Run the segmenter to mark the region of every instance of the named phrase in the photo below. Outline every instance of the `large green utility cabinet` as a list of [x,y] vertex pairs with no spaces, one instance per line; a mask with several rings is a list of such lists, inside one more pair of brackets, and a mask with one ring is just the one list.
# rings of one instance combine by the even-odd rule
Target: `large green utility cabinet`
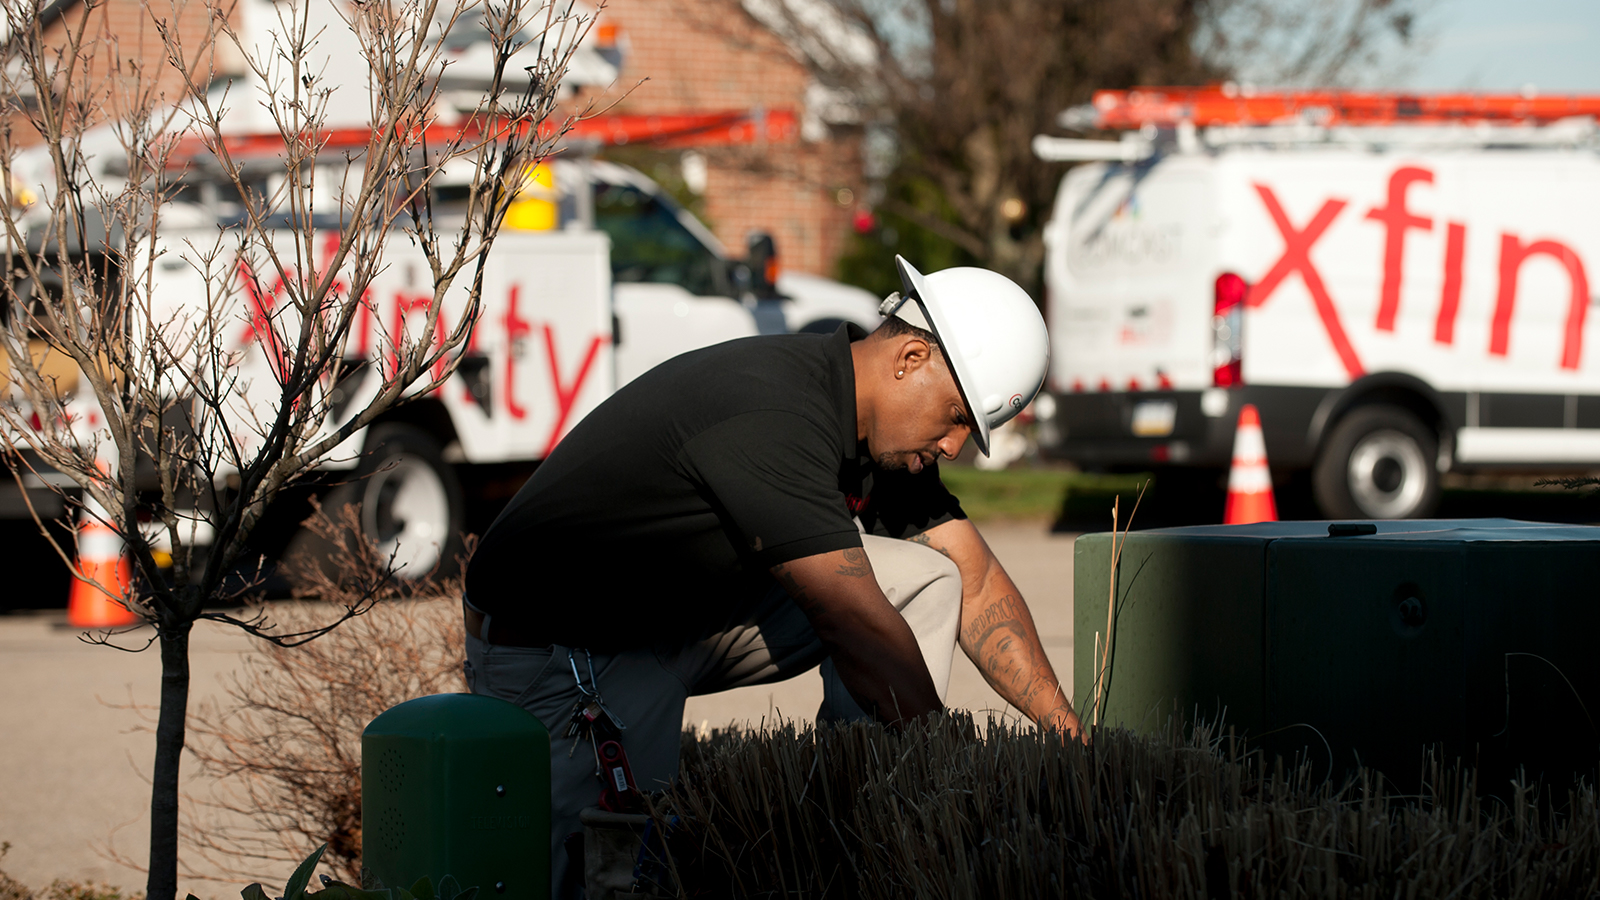
[[[1377,768],[1401,785],[1416,785],[1426,746],[1478,764],[1484,783],[1504,784],[1519,765],[1555,784],[1595,768],[1600,737],[1591,714],[1600,710],[1600,528],[1494,519],[1359,523],[1291,522],[1152,530],[1128,534],[1117,574],[1115,622],[1104,706],[1107,723],[1152,730],[1174,715],[1223,721],[1274,753],[1306,755],[1342,774],[1360,763]],[[1075,551],[1074,688],[1079,709],[1092,709],[1097,693],[1096,653],[1105,653],[1112,536],[1103,532],[1078,538]]]
[[363,864],[387,886],[408,887],[426,875],[436,886],[445,875],[453,876],[463,888],[478,886],[478,900],[544,900],[550,893],[550,775],[548,731],[535,716],[515,704],[488,697],[465,694],[439,694],[411,700],[386,711],[371,722],[362,735]]

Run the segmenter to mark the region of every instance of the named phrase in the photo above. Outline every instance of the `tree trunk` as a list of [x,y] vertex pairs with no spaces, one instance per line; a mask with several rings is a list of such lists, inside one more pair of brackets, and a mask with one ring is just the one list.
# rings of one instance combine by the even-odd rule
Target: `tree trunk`
[[180,761],[185,741],[186,712],[190,680],[188,649],[192,623],[185,622],[163,627],[159,640],[162,665],[162,676],[152,786],[150,848],[147,884],[147,900],[176,900],[177,884],[179,784]]

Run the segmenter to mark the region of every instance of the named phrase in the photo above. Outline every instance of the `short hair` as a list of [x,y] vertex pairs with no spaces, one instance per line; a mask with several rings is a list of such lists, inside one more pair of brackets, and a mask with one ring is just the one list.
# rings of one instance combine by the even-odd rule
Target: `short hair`
[[873,334],[887,339],[904,336],[911,336],[924,341],[934,348],[939,355],[943,356],[943,349],[938,339],[932,332],[914,325],[899,316],[892,315],[885,317]]

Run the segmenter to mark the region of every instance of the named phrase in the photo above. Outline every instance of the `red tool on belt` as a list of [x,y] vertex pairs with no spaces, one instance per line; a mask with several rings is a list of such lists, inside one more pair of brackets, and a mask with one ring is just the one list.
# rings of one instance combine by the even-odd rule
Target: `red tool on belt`
[[633,813],[643,810],[643,798],[632,775],[625,751],[617,740],[601,742],[597,748],[604,786],[598,804],[601,809],[612,812]]

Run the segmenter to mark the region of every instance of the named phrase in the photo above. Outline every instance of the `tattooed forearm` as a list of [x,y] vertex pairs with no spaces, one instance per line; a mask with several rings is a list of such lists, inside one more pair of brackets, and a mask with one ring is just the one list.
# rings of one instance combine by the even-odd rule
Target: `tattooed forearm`
[[839,575],[856,578],[866,577],[872,574],[872,569],[865,550],[861,548],[851,548],[843,551],[843,561],[836,571]]
[[971,652],[979,652],[992,634],[1001,629],[1009,627],[1017,632],[1022,630],[1022,621],[1027,612],[1020,597],[1014,594],[1007,594],[991,604],[969,622],[962,631],[962,641]]
[[961,628],[961,644],[987,680],[1010,702],[1036,721],[1044,721],[1064,709],[1070,714],[1070,703],[1064,696],[1032,628],[1031,618],[1022,599],[1014,593],[1007,593],[989,604]]
[[940,553],[948,558],[953,558],[948,548],[944,546],[935,545],[932,540],[926,532],[914,535],[907,539],[912,542],[921,544]]
[[[1025,618],[1027,614],[1021,598],[1014,594],[1007,594],[992,603],[965,625],[962,635],[963,643],[983,672],[996,684],[1006,686],[1018,700],[1028,701],[1045,688],[1034,678],[1035,662],[1027,651]],[[1025,702],[1018,702],[1019,708],[1028,708]]]
[[1044,680],[1037,678],[1035,661],[1029,658],[1020,629],[1013,623],[1000,623],[980,645],[977,663],[994,684],[1007,686],[1016,705],[1022,710],[1031,710],[1035,701],[1048,687]]

